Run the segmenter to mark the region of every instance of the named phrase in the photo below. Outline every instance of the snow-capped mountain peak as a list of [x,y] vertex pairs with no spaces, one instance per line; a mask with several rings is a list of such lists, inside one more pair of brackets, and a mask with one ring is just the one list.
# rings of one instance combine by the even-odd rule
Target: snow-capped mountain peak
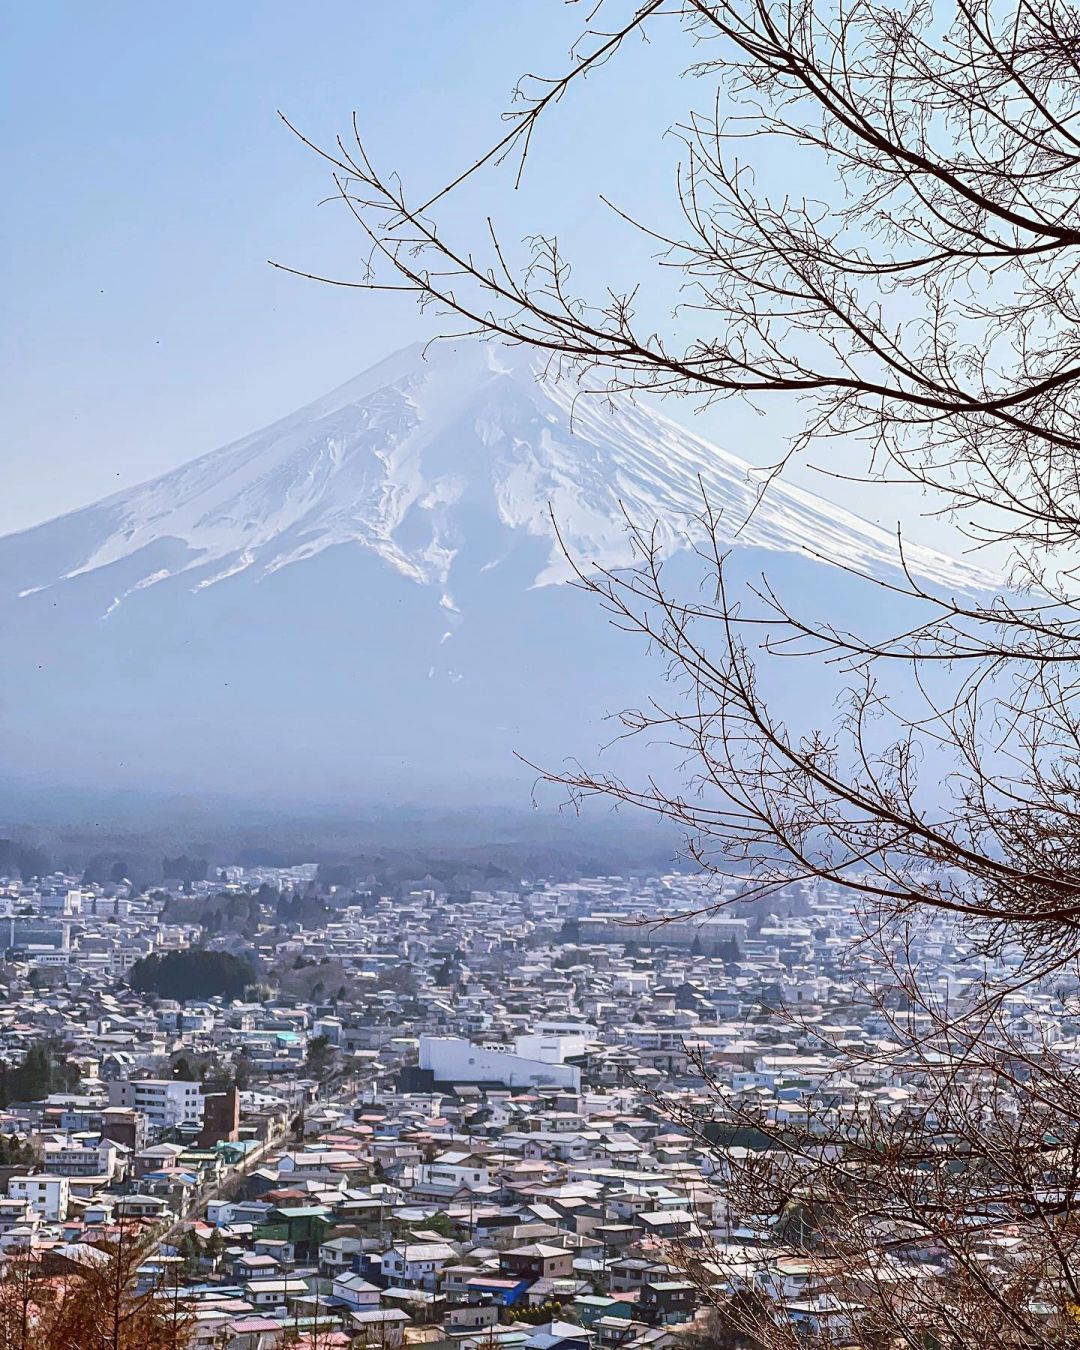
[[[569,574],[549,512],[578,563],[615,566],[632,561],[625,518],[658,530],[663,549],[676,556],[706,494],[733,536],[758,496],[759,482],[745,462],[686,431],[643,402],[587,395],[519,350],[465,343],[408,349],[270,427],[135,488],[25,532],[0,538],[0,736],[8,775],[42,783],[202,792],[226,784],[257,799],[275,791],[299,802],[342,800],[491,799],[527,801],[530,777],[513,753],[552,765],[612,740],[605,715],[653,696],[661,676],[649,651],[609,623],[593,598],[558,582]],[[898,561],[890,534],[817,497],[776,482],[734,542],[733,585],[758,575],[764,564],[784,595],[847,626],[914,621],[899,602],[883,617],[878,592],[818,558],[882,576]],[[801,666],[797,682],[779,681],[778,708],[799,719],[826,717],[836,691]],[[938,553],[911,549],[908,565],[946,588],[979,585],[978,573]],[[618,743],[629,771],[653,772],[650,746]],[[698,562],[672,555],[672,586],[695,585]]]
[[[578,383],[524,350],[476,342],[442,343],[407,348],[309,405],[258,432],[90,508],[98,520],[79,557],[60,575],[71,579],[146,553],[146,571],[126,569],[125,591],[113,602],[181,574],[196,593],[248,571],[261,578],[339,545],[358,545],[416,583],[452,591],[455,560],[466,541],[480,568],[498,567],[507,531],[545,542],[531,583],[541,586],[567,579],[568,567],[552,533],[552,513],[570,553],[584,565],[622,566],[632,559],[625,518],[657,530],[665,552],[683,547],[706,494],[735,543],[746,546],[814,555],[874,573],[897,564],[896,543],[887,532],[812,494],[775,482],[754,511],[761,484],[748,463],[700,438],[641,401],[586,393]],[[918,573],[945,585],[967,587],[985,580],[976,570],[931,549],[911,549],[907,561]],[[150,546],[173,545],[165,566]],[[56,582],[54,576],[39,578],[24,594]]]

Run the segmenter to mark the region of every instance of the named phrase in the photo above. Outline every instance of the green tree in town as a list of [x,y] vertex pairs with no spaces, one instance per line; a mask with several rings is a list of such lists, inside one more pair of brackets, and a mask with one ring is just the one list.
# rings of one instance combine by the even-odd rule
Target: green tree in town
[[327,1035],[320,1035],[312,1038],[308,1044],[305,1062],[305,1069],[311,1076],[321,1080],[327,1075],[334,1061],[335,1055],[334,1049]]
[[57,1046],[48,1041],[38,1041],[30,1047],[21,1063],[13,1068],[0,1064],[0,1107],[18,1101],[37,1102],[53,1091],[70,1091],[78,1084],[80,1076],[78,1068],[66,1060]]
[[172,1063],[171,1076],[174,1080],[185,1081],[196,1081],[196,1074],[191,1063],[186,1055],[182,1054]]
[[215,1226],[206,1241],[203,1251],[203,1255],[210,1265],[213,1271],[217,1270],[225,1250],[225,1242],[219,1229]]
[[189,1279],[194,1277],[198,1271],[203,1252],[203,1248],[198,1236],[193,1228],[189,1228],[183,1235],[178,1246],[178,1253],[182,1260],[182,1267],[185,1277]]

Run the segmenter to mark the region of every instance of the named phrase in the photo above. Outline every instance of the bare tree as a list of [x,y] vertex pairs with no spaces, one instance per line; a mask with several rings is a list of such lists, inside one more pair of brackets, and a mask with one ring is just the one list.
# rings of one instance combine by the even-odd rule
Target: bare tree
[[181,1350],[191,1342],[192,1322],[188,1305],[180,1299],[177,1282],[170,1289],[164,1279],[140,1281],[140,1268],[151,1254],[152,1244],[122,1221],[115,1240],[104,1247],[88,1247],[76,1268],[61,1276],[46,1277],[34,1252],[20,1253],[9,1259],[0,1278],[0,1346],[5,1350]]
[[17,1251],[9,1254],[0,1277],[0,1347],[4,1350],[33,1350],[41,1343],[38,1331],[39,1323],[46,1317],[54,1302],[53,1292],[41,1279],[38,1260],[29,1252]]
[[[733,1207],[768,1220],[769,1253],[747,1273],[725,1251],[672,1250],[711,1303],[764,1345],[1055,1346],[1080,1344],[1080,1301],[1075,1284],[1080,1108],[1073,1065],[1051,1038],[1014,1028],[1007,1001],[1020,988],[1039,989],[1061,1015],[1075,986],[1080,940],[1080,744],[1075,548],[1080,536],[1080,321],[1075,272],[1080,233],[1080,13],[1058,0],[819,4],[811,0],[660,0],[629,7],[600,0],[564,75],[524,81],[505,136],[438,194],[416,200],[368,154],[357,133],[317,152],[331,164],[337,195],[363,231],[369,255],[362,275],[335,284],[407,290],[466,331],[532,347],[576,368],[600,395],[676,394],[701,400],[795,398],[803,417],[773,471],[814,445],[840,473],[854,451],[868,480],[913,485],[1009,575],[1002,592],[946,592],[900,565],[894,578],[862,578],[905,617],[897,631],[862,632],[803,613],[768,582],[736,586],[713,504],[705,500],[695,533],[705,589],[674,593],[652,522],[630,522],[638,565],[604,572],[579,559],[577,577],[618,625],[645,638],[668,664],[671,700],[623,713],[627,733],[667,739],[685,755],[686,779],[675,788],[582,770],[550,775],[576,795],[606,795],[678,822],[700,866],[736,882],[731,898],[761,897],[802,879],[842,886],[859,904],[877,960],[862,1009],[888,1032],[878,1066],[917,1089],[906,1105],[880,1101],[845,1111],[839,1097],[795,1126],[728,1100],[720,1115],[756,1129],[768,1145],[745,1161],[725,1153]],[[597,299],[578,294],[558,240],[540,237],[520,267],[492,229],[476,240],[450,240],[439,225],[439,203],[468,175],[511,155],[523,164],[546,111],[600,64],[614,65],[627,41],[661,23],[682,25],[705,99],[680,125],[679,230],[651,228],[661,276],[675,279],[679,317],[664,331],[615,280]],[[994,975],[953,1007],[924,989],[905,945],[928,918],[956,921],[958,938],[995,956]],[[832,720],[795,726],[763,697],[766,667],[813,662],[842,673],[846,694]],[[785,1260],[812,1256],[806,1307],[762,1292]],[[796,180],[820,182],[820,201],[768,189],[767,149],[780,145]],[[834,1046],[838,1082],[853,1066],[844,1046]]]
[[[905,967],[891,988],[878,977],[849,1011],[879,1028],[883,1039],[855,1053],[813,1020],[802,1025],[830,1061],[830,1073],[801,1109],[780,1119],[771,1107],[732,1097],[700,1056],[696,1066],[714,1101],[709,1111],[671,1094],[660,1103],[667,1114],[721,1158],[729,1215],[743,1229],[757,1227],[766,1245],[751,1250],[729,1236],[696,1245],[671,1243],[667,1255],[672,1266],[691,1280],[729,1335],[768,1347],[853,1345],[883,1347],[1067,1346],[1077,1344],[1080,1163],[1076,1127],[1080,1114],[1077,1078],[1069,1053],[1056,1050],[1046,1033],[1022,1036],[1002,1013],[999,993],[960,1013],[897,994],[914,987]],[[851,1077],[868,1068],[876,1082],[904,1083],[906,1090],[850,1091]],[[727,1147],[725,1141],[755,1134],[760,1142],[746,1149]]]
[[[699,44],[698,75],[721,89],[730,113],[692,114],[680,129],[687,156],[680,182],[685,234],[657,239],[707,333],[676,349],[657,332],[636,333],[632,293],[592,304],[571,292],[569,269],[554,238],[535,241],[530,265],[515,275],[493,236],[488,261],[444,238],[432,214],[440,197],[412,206],[395,176],[380,174],[358,141],[327,152],[339,194],[371,242],[371,267],[355,286],[405,288],[485,335],[525,343],[603,374],[598,387],[717,397],[801,394],[808,415],[789,452],[842,435],[870,447],[869,473],[921,484],[979,540],[1006,544],[1025,598],[944,596],[906,574],[884,587],[919,604],[921,621],[890,637],[872,638],[800,619],[766,586],[753,614],[725,589],[725,556],[711,556],[715,604],[687,603],[667,594],[648,522],[635,522],[642,566],[628,573],[580,575],[620,622],[649,636],[695,692],[690,707],[628,714],[630,730],[665,729],[698,754],[708,798],[670,797],[586,774],[568,781],[669,813],[709,846],[698,855],[754,863],[759,883],[828,876],[892,907],[916,903],[1001,922],[1072,947],[1080,908],[1072,852],[1077,734],[1068,696],[1076,636],[1068,560],[1077,532],[1076,396],[1078,319],[1071,287],[1077,239],[1076,16],[1069,7],[1021,5],[1001,18],[990,5],[961,6],[944,36],[930,7],[862,4],[831,19],[806,3],[707,4],[646,4],[528,102],[497,150],[526,149],[540,116],[599,60],[610,60],[630,34],[675,13]],[[757,661],[809,648],[858,670],[850,711],[838,727],[798,735],[770,715],[758,696]],[[824,161],[846,192],[842,205],[757,196],[751,174],[755,147],[779,138]],[[887,716],[874,676],[896,662],[914,676],[930,666],[958,671],[957,687],[902,723],[887,750],[867,720]],[[918,801],[917,750],[929,743],[949,749],[952,811]],[[997,726],[1001,772],[983,773],[986,726]],[[730,139],[748,156],[748,167],[728,163]],[[708,539],[717,521],[704,504]]]

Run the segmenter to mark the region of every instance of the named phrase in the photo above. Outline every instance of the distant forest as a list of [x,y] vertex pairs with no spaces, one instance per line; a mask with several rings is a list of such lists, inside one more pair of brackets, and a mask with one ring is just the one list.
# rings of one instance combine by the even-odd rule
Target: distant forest
[[678,870],[675,835],[647,830],[636,833],[586,819],[568,827],[564,821],[508,822],[492,813],[484,817],[442,818],[437,815],[350,824],[328,820],[324,825],[281,823],[254,828],[222,821],[212,832],[179,823],[141,832],[127,828],[0,824],[0,874],[28,879],[59,871],[81,878],[84,884],[115,885],[131,883],[139,890],[151,890],[165,883],[188,886],[217,877],[224,866],[287,867],[303,863],[318,863],[318,886],[406,888],[429,881],[455,891],[494,889],[536,879],[567,881],[583,876]]
[[306,816],[286,811],[270,814],[225,801],[212,807],[171,799],[115,799],[92,792],[52,791],[44,797],[0,787],[0,875],[40,876],[56,869],[105,886],[126,880],[150,890],[165,881],[194,882],[214,878],[222,866],[285,867],[311,862],[320,864],[320,881],[363,888],[370,881],[386,888],[431,877],[451,889],[493,888],[502,880],[572,880],[580,876],[678,870],[679,835],[671,829],[599,812],[576,815],[551,810],[517,811],[498,806],[449,810],[440,807],[381,810],[347,815],[314,809]]

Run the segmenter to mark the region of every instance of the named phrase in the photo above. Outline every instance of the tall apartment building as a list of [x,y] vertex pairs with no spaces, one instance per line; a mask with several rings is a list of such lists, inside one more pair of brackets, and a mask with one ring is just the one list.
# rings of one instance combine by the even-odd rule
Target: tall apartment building
[[180,1080],[144,1078],[109,1082],[110,1105],[141,1111],[154,1129],[163,1130],[187,1124],[202,1127],[204,1108],[202,1087],[199,1083]]

